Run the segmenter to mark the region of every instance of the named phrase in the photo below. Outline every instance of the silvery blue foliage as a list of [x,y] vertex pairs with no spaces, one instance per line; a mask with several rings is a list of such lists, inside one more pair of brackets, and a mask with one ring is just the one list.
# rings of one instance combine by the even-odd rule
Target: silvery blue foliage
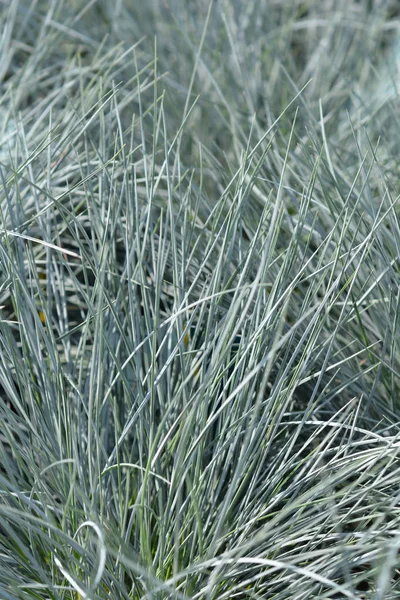
[[10,160],[10,153],[12,149],[15,144],[14,140],[17,128],[16,123],[14,119],[10,114],[6,107],[0,105],[0,167],[2,163],[8,164]]
[[378,101],[384,103],[390,100],[398,97],[400,88],[399,87],[400,61],[400,34],[397,34],[387,52],[383,56],[381,60],[381,65],[377,77],[377,84],[375,91],[372,90],[372,97]]

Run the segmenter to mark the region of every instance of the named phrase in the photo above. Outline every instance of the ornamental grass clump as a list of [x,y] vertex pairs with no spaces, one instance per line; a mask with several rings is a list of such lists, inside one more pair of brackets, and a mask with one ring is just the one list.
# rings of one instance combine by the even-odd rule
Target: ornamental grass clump
[[398,597],[399,499],[399,264],[397,95],[388,73],[396,72],[396,3],[379,3],[369,8],[358,2],[218,2],[152,1],[148,3],[14,0],[1,6],[0,178],[0,598],[5,600],[148,599],[393,599]]

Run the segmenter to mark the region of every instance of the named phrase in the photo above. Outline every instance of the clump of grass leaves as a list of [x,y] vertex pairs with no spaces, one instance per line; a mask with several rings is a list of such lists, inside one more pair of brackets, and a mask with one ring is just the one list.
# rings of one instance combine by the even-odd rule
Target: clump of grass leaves
[[188,2],[177,0],[140,2],[8,0],[1,6],[0,379],[0,598],[5,599],[224,599],[399,598],[398,572],[400,479],[399,460],[399,289],[398,150],[400,137],[394,78],[390,87],[391,42],[396,25],[396,3],[296,1]]

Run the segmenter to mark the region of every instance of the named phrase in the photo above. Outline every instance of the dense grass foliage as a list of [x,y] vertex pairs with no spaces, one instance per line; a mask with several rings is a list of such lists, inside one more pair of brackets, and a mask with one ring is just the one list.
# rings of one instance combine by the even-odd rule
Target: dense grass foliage
[[129,600],[394,599],[399,597],[400,304],[399,147],[397,44],[399,17],[396,2],[296,0],[198,0],[107,1],[2,0],[0,18],[0,600]]

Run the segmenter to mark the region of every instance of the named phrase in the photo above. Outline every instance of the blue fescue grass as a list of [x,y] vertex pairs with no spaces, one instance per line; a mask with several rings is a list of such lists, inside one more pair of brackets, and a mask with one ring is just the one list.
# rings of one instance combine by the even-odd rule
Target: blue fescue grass
[[144,3],[10,0],[1,6],[0,183],[0,597],[6,599],[223,599],[398,598],[399,391],[399,248],[396,90],[388,74],[396,71],[396,3],[320,2],[187,2],[176,0]]

